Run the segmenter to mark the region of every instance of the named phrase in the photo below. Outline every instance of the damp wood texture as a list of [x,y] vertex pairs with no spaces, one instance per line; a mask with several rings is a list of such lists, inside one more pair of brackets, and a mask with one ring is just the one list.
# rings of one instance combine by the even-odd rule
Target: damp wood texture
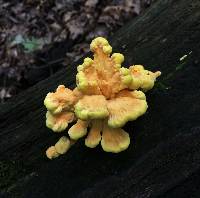
[[48,160],[45,155],[46,148],[57,140],[58,136],[45,127],[45,109],[43,105],[44,98],[50,90],[54,90],[61,83],[71,88],[75,87],[76,66],[83,61],[73,63],[49,78],[41,82],[4,104],[0,105],[0,186],[2,197],[35,197],[39,198],[52,197],[85,197],[97,198],[106,197],[160,197],[164,198],[183,197],[199,197],[200,167],[200,58],[200,1],[192,0],[160,0],[155,3],[142,15],[135,20],[130,22],[109,39],[114,51],[123,53],[125,57],[125,65],[136,64],[143,64],[147,69],[162,71],[162,75],[152,91],[147,94],[148,110],[146,114],[135,122],[130,122],[125,125],[124,129],[129,132],[132,143],[127,150],[119,154],[104,153],[100,148],[90,149],[83,146],[84,142],[79,142],[65,155],[52,161]]

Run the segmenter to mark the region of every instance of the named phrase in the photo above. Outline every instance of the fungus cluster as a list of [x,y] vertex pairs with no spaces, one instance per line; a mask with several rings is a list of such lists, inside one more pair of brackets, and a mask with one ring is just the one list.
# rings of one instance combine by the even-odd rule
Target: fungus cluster
[[146,100],[145,92],[153,88],[156,78],[161,75],[160,71],[154,72],[156,73],[144,69],[143,65],[134,65],[127,68],[120,66],[124,60],[124,56],[119,53],[114,53],[111,55],[112,49],[107,40],[101,37],[97,37],[91,42],[90,47],[91,50],[94,54],[94,58],[85,58],[83,64],[77,67],[78,72],[76,76],[76,88],[72,90],[68,89],[63,85],[59,85],[54,93],[48,93],[44,101],[44,104],[48,110],[46,114],[46,126],[56,132],[66,131],[69,123],[76,122],[68,131],[68,137],[64,136],[60,138],[58,142],[53,146],[49,147],[46,152],[47,157],[51,159],[67,152],[70,147],[80,138],[85,137],[85,144],[87,147],[94,148],[100,143],[104,151],[109,152],[118,153],[127,149],[130,143],[130,138],[128,133],[121,128],[129,121],[135,120],[146,112],[148,106]]

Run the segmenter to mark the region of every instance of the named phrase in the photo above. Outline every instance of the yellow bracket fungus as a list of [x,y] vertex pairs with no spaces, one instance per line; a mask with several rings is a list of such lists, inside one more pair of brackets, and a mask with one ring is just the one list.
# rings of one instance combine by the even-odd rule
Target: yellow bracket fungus
[[137,118],[145,113],[148,107],[146,100],[145,92],[153,88],[156,78],[161,75],[161,71],[153,72],[147,70],[141,65],[134,65],[127,68],[121,66],[124,60],[124,56],[119,53],[112,53],[112,48],[106,39],[102,37],[97,37],[90,43],[90,48],[94,55],[93,59],[89,58],[90,57],[85,58],[83,64],[77,67],[76,83],[77,87],[73,90],[67,88],[63,85],[59,85],[55,93],[48,93],[44,101],[44,104],[48,110],[46,116],[46,126],[55,132],[61,132],[66,130],[69,123],[76,121],[76,122],[68,131],[69,138],[63,136],[55,145],[48,148],[46,154],[49,159],[52,159],[67,152],[70,147],[80,138],[86,136],[85,141],[85,145],[90,148],[94,148],[100,143],[104,151],[109,152],[118,153],[127,149],[130,143],[130,138],[128,133],[121,128],[129,121],[137,120]]

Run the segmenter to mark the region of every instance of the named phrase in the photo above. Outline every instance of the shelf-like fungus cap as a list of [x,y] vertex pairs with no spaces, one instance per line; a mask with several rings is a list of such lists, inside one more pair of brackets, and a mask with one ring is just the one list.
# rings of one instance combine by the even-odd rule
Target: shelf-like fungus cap
[[54,146],[49,147],[46,151],[46,156],[50,159],[52,159],[58,157],[60,155],[65,154],[74,143],[73,141],[68,139],[66,136],[62,136]]
[[53,146],[49,147],[46,152],[47,157],[51,159],[67,152],[73,142],[86,135],[85,145],[90,148],[95,148],[100,142],[104,151],[109,152],[118,153],[127,149],[130,143],[130,138],[128,133],[121,128],[129,121],[136,120],[137,118],[145,113],[148,107],[145,94],[143,92],[150,90],[153,87],[157,77],[161,75],[161,71],[153,72],[144,69],[143,65],[136,65],[126,68],[121,66],[124,60],[124,56],[119,53],[112,53],[112,48],[106,39],[102,37],[96,37],[91,43],[90,48],[94,55],[93,59],[88,57],[84,59],[83,63],[77,67],[78,72],[76,76],[76,82],[77,86],[73,91],[67,88],[63,85],[58,86],[56,92],[47,94],[44,103],[48,110],[46,116],[46,126],[56,132],[60,132],[66,129],[69,123],[76,120],[77,121],[68,131],[69,139],[66,137],[61,137],[59,141]]
[[82,120],[95,119],[102,119],[108,117],[109,113],[106,106],[107,101],[103,95],[93,95],[89,96],[85,95],[82,99],[79,100],[75,106],[75,113],[78,118]]
[[59,154],[56,150],[55,146],[53,146],[49,147],[46,151],[46,156],[50,159],[51,159],[55,158],[59,156]]
[[64,110],[72,110],[73,108],[73,106],[77,100],[76,96],[74,95],[73,91],[67,88],[66,89],[64,85],[59,85],[55,93],[48,93],[44,101],[44,104],[48,110],[49,111],[53,114],[56,114],[62,112]]
[[144,91],[147,91],[153,88],[155,82],[157,77],[158,77],[162,74],[161,73],[160,71],[154,72],[148,71],[150,70],[145,70],[143,66],[141,65],[134,65],[129,68],[130,72],[131,72],[132,80],[131,85],[130,83],[129,88],[135,90],[140,88]]
[[101,147],[102,145],[103,150],[107,152],[118,153],[127,149],[130,143],[130,139],[129,134],[122,129],[120,128],[112,128],[108,126],[105,123],[102,134]]
[[93,40],[90,46],[91,51],[94,53],[94,59],[89,58],[85,58],[83,64],[78,66],[78,72],[76,77],[76,81],[78,89],[83,93],[87,95],[103,95],[107,99],[113,98],[112,97],[121,90],[128,87],[132,80],[131,74],[129,70],[125,68],[121,68],[121,64],[124,60],[124,56],[119,53],[114,53],[111,57],[110,55],[112,51],[112,47],[111,47],[106,39],[101,37],[97,37],[97,38]]
[[101,134],[103,127],[103,121],[101,120],[93,120],[92,122],[91,120],[91,125],[90,130],[85,140],[85,145],[90,148],[94,148],[95,147],[100,143],[101,139]]
[[94,148],[95,147],[101,142],[101,147],[102,145],[103,150],[107,152],[118,153],[122,151],[127,149],[130,143],[130,141],[129,134],[122,129],[120,128],[113,128],[109,127],[106,121],[100,120],[92,120],[90,126],[91,124],[90,130],[85,140],[85,145],[90,148]]
[[133,91],[123,90],[116,94],[114,98],[108,100],[107,101],[103,95],[97,95],[85,96],[81,99],[79,101],[75,106],[75,113],[78,118],[82,120],[104,119],[108,119],[108,125],[113,128],[117,128],[121,127],[126,124],[126,122],[137,119],[139,116],[143,115],[146,111],[148,106],[147,105],[145,94],[141,91]]
[[46,116],[46,126],[51,129],[55,132],[60,132],[64,130],[68,127],[68,123],[71,123],[74,119],[74,113],[70,112],[62,112],[58,114],[53,114],[49,111],[47,111]]
[[79,119],[78,119],[76,124],[73,125],[68,131],[68,133],[71,139],[73,140],[77,140],[82,137],[86,135],[87,133],[88,121],[83,121]]
[[122,93],[119,93],[117,97],[107,102],[107,107],[109,112],[108,125],[113,128],[118,128],[124,126],[128,121],[132,121],[137,119],[139,116],[143,115],[146,111],[148,106],[146,100],[144,93],[140,92],[138,93],[126,91],[122,91]]
[[63,135],[55,145],[55,150],[56,148],[57,153],[62,154],[66,153],[70,147],[71,143],[70,145],[70,140],[66,137],[64,136]]

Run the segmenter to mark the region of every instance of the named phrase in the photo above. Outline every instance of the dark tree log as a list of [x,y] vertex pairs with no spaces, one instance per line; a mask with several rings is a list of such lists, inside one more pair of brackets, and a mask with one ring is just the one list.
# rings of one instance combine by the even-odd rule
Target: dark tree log
[[[129,122],[124,128],[131,134],[131,144],[128,150],[116,155],[103,152],[100,147],[92,150],[85,147],[81,141],[74,146],[67,154],[53,161],[47,160],[44,154],[46,148],[57,141],[58,137],[45,127],[45,109],[43,105],[43,100],[48,91],[54,90],[59,84],[64,84],[70,87],[75,87],[75,76],[77,63],[71,65],[49,78],[41,82],[0,107],[0,185],[3,195],[13,197],[74,197],[179,197],[199,197],[200,167],[200,80],[200,1],[194,0],[160,0],[155,3],[145,14],[139,17],[115,34],[111,41],[114,51],[119,51],[125,55],[125,65],[136,64],[142,64],[152,70],[161,70],[163,75],[159,80],[154,89],[147,94],[149,108],[146,114],[135,122]],[[180,61],[182,55],[187,55],[184,60]]]

